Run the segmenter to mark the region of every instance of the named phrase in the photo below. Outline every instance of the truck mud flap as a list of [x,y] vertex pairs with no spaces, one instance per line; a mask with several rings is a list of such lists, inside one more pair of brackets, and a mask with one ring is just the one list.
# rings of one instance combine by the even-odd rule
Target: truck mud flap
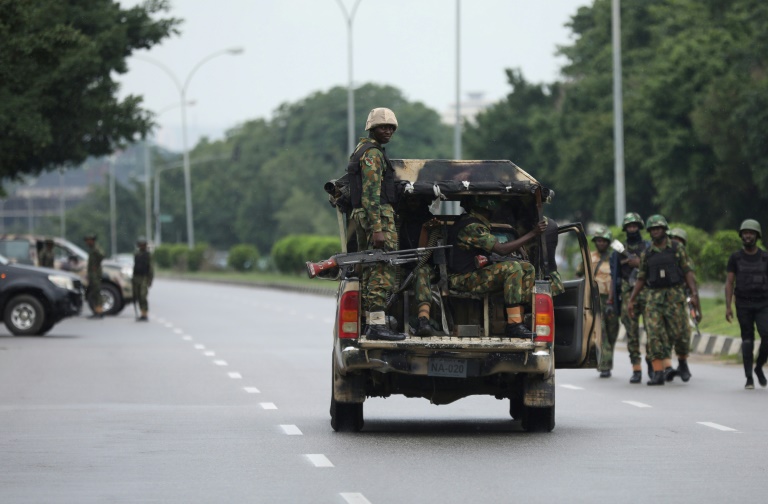
[[530,407],[551,407],[555,405],[555,377],[553,375],[544,380],[540,375],[529,375],[525,377],[524,390],[524,405]]

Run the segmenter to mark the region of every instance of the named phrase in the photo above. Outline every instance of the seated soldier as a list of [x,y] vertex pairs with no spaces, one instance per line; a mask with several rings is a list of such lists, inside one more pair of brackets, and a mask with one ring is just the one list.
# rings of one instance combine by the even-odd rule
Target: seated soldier
[[449,284],[451,289],[462,292],[482,294],[503,290],[507,319],[505,337],[531,338],[534,334],[523,325],[524,310],[522,305],[530,303],[535,279],[535,269],[531,263],[513,260],[493,263],[479,269],[474,259],[479,255],[495,254],[506,256],[522,247],[528,241],[544,232],[547,226],[546,222],[541,222],[529,232],[515,240],[501,244],[491,232],[490,216],[500,205],[499,199],[487,196],[472,196],[462,201],[462,206],[469,212],[460,217],[452,227],[448,243],[454,246],[450,253],[449,269],[450,273]]

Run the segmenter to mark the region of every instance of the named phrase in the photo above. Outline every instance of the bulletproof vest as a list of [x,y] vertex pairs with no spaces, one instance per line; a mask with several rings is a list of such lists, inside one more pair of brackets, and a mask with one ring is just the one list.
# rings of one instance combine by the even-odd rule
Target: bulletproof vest
[[670,287],[682,284],[683,280],[683,275],[681,270],[676,261],[676,251],[678,247],[677,243],[673,241],[671,247],[665,247],[663,251],[659,252],[651,249],[646,254],[646,261],[648,265],[648,274],[647,283],[650,288],[661,288]]
[[478,218],[469,216],[469,214],[464,214],[451,227],[448,234],[448,244],[453,245],[450,250],[450,255],[448,263],[449,272],[453,274],[462,274],[471,272],[477,269],[474,258],[478,255],[487,255],[487,251],[474,247],[468,250],[466,250],[458,246],[459,241],[458,238],[459,233],[467,226],[474,223],[482,223]]
[[379,150],[382,154],[386,165],[383,172],[383,176],[380,194],[380,204],[386,204],[395,205],[396,201],[395,178],[394,169],[383,148],[373,143],[366,143],[356,152],[351,156],[346,172],[350,174],[349,180],[350,197],[353,208],[362,208],[362,175],[360,165],[360,161],[367,151],[373,148]]
[[[649,242],[642,240],[632,244],[626,242],[625,247],[626,253],[629,255],[641,256],[650,246]],[[636,278],[636,272],[637,268],[633,268],[627,264],[622,264],[620,270],[621,278],[626,281],[630,281],[630,278]]]
[[761,298],[768,297],[768,253],[761,250],[758,251],[759,257],[759,261],[748,261],[746,258],[747,255],[742,249],[736,258],[737,270],[735,280],[736,280],[735,293],[737,297],[748,298]]
[[134,260],[134,267],[133,276],[145,276],[149,274],[150,266],[150,256],[149,252],[140,252],[135,253]]

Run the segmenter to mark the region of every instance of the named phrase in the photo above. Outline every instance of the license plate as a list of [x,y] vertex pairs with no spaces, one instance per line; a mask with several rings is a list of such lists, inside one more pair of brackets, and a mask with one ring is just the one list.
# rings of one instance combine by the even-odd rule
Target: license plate
[[467,377],[467,363],[466,359],[434,358],[430,358],[428,361],[428,376],[453,377]]

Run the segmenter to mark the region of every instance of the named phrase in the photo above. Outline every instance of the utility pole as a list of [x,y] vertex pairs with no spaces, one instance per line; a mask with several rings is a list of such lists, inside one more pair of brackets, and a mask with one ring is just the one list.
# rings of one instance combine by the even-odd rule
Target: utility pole
[[613,84],[614,106],[614,140],[615,164],[614,168],[615,182],[615,223],[620,226],[626,211],[625,178],[624,155],[623,116],[621,45],[620,12],[620,0],[612,0],[612,33],[613,55]]

